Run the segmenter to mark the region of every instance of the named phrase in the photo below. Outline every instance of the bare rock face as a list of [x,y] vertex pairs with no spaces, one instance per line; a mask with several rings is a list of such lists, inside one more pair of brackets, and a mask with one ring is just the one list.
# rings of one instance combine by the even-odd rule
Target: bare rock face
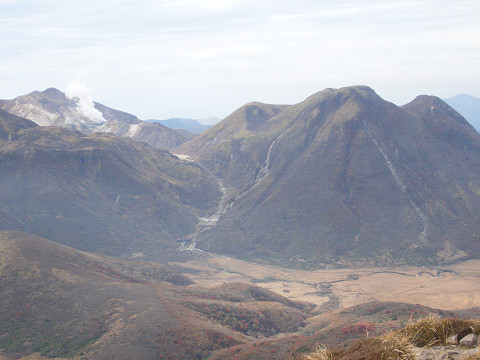
[[88,134],[96,132],[109,132],[121,137],[130,138],[147,143],[152,146],[163,149],[171,149],[178,146],[186,141],[188,137],[172,129],[160,124],[153,124],[140,120],[135,116],[92,101],[88,104],[84,104],[77,98],[69,98],[61,91],[54,88],[50,88],[41,92],[37,91],[11,100],[0,100],[0,108],[20,117],[26,118],[41,126],[55,126],[62,127]]
[[198,247],[211,252],[222,253],[257,261],[300,266],[316,265],[320,263],[341,264],[430,263],[480,255],[480,136],[466,120],[440,99],[423,95],[401,108],[382,99],[369,87],[357,86],[340,89],[328,89],[313,95],[297,105],[285,106],[249,103],[218,124],[181,146],[175,153],[190,155],[223,180],[228,193],[225,211],[216,226],[203,233],[197,241]]

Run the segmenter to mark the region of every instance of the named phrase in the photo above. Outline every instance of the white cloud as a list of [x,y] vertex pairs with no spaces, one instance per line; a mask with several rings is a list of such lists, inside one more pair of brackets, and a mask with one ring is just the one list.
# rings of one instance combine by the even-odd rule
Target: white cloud
[[8,72],[2,71],[2,85],[0,97],[12,97],[35,90],[66,83],[76,73],[86,71],[90,72],[89,83],[100,102],[145,118],[225,116],[243,103],[254,100],[289,103],[297,101],[326,87],[344,86],[359,83],[375,86],[380,83],[389,100],[399,102],[426,92],[448,97],[455,94],[444,91],[467,92],[480,97],[480,2],[473,0],[363,1],[341,0],[335,2],[319,0],[107,0],[103,1],[83,0],[62,1],[44,0],[21,2],[4,11],[0,0],[0,33],[6,34],[0,56],[0,68],[9,68]]
[[173,1],[162,2],[164,3],[162,4],[173,8],[203,8],[211,10],[224,10],[229,9],[233,7],[241,2],[240,0],[177,0]]

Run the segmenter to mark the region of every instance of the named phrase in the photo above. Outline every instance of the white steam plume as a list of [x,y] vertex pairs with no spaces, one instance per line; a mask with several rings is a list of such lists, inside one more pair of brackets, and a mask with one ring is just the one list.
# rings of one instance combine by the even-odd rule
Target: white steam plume
[[101,112],[95,108],[93,98],[90,94],[90,91],[87,86],[83,83],[73,81],[67,85],[66,94],[67,97],[76,101],[77,111],[78,111],[93,121],[100,124],[106,121]]

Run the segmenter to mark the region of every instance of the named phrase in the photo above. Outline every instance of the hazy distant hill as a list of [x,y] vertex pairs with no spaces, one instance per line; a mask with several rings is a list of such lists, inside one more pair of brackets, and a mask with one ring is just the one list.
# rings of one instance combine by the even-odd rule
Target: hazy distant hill
[[209,251],[281,264],[287,262],[298,265],[321,262],[347,263],[392,262],[428,262],[480,254],[480,136],[466,120],[440,99],[423,95],[401,108],[383,100],[369,87],[358,86],[322,91],[293,106],[280,106],[257,103],[247,104],[218,124],[181,146],[175,153],[191,155],[223,180],[229,192],[225,210],[217,225],[199,236],[198,247]]
[[94,107],[82,106],[78,99],[70,99],[62,92],[53,87],[41,92],[35,91],[27,95],[21,96],[11,100],[0,100],[0,108],[21,117],[29,119],[42,126],[59,126],[89,134],[95,132],[110,132],[118,136],[130,138],[147,143],[157,148],[170,149],[186,141],[188,137],[167,127],[160,124],[153,124],[140,120],[136,116],[110,108],[98,103],[93,103]]
[[21,232],[0,232],[0,256],[2,276],[0,276],[0,347],[3,355],[11,355],[17,359],[36,352],[46,357],[105,360],[120,359],[206,359],[213,351],[252,341],[257,337],[266,337],[280,333],[296,332],[303,325],[311,306],[290,300],[264,289],[248,284],[227,284],[211,289],[181,286],[189,284],[187,279],[162,265],[144,262],[129,262],[87,254],[59,244]]
[[444,100],[446,102],[457,111],[476,128],[476,130],[480,132],[480,99],[469,95],[464,94],[460,94]]
[[105,133],[86,135],[59,127],[41,127],[28,120],[0,111],[0,229],[16,229],[42,236],[78,249],[117,255],[149,250],[151,256],[164,257],[177,249],[176,239],[193,232],[198,221],[197,216],[203,216],[216,206],[220,194],[215,180],[196,164],[182,161],[165,150],[156,149],[146,144]]
[[158,123],[173,129],[180,129],[187,130],[196,134],[200,133],[206,130],[212,126],[210,125],[203,125],[198,121],[194,119],[173,118],[165,120],[157,120],[151,119],[146,122],[153,123]]

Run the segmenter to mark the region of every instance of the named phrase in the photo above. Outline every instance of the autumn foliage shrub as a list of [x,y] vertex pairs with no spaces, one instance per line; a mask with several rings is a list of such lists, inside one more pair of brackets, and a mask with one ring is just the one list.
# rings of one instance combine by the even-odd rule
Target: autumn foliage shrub
[[281,332],[287,332],[296,331],[304,322],[306,318],[306,314],[296,309],[288,307],[282,304],[274,303],[257,303],[253,306],[228,303],[214,301],[206,302],[195,301],[197,302],[189,302],[187,305],[191,308],[206,315],[211,319],[218,321],[222,324],[247,335],[258,335],[271,336]]
[[344,327],[340,330],[344,335],[354,334],[363,333],[367,333],[371,331],[375,330],[375,324],[369,323],[359,323],[355,324],[351,324]]

